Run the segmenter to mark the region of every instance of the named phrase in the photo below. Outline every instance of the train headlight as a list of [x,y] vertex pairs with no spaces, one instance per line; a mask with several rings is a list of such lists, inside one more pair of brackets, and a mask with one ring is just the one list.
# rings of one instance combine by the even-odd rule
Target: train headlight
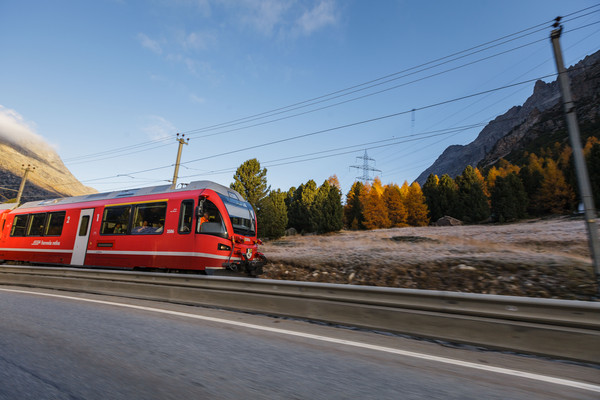
[[227,245],[220,243],[218,245],[218,250],[226,251],[230,251],[231,249],[231,247]]

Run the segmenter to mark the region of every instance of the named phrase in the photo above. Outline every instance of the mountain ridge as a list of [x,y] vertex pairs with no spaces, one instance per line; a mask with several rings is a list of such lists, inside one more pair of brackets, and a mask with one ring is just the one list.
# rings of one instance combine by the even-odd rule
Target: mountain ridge
[[73,196],[98,192],[94,188],[85,186],[75,178],[62,161],[59,155],[47,144],[33,137],[26,137],[20,136],[18,140],[8,140],[12,137],[6,135],[0,135],[0,202],[16,198],[18,189],[22,180],[25,166],[36,167],[28,175],[21,202],[40,199]]
[[[430,174],[440,175],[447,174],[453,178],[461,174],[468,165],[485,167],[491,165],[512,152],[525,142],[530,142],[546,130],[564,128],[564,115],[558,116],[556,112],[561,107],[559,86],[556,80],[547,84],[539,79],[535,84],[532,95],[521,105],[512,107],[504,113],[488,123],[481,131],[475,140],[466,145],[452,145],[446,148],[433,164],[422,172],[415,180],[422,186]],[[581,113],[581,120],[594,119],[599,113],[598,106],[598,99],[600,75],[600,51],[586,57],[568,69],[573,95],[577,107],[578,117]],[[550,114],[553,115],[553,123],[547,123]],[[546,123],[544,127],[537,126],[542,121]],[[593,104],[590,108],[586,102]],[[541,129],[533,130],[536,126]]]

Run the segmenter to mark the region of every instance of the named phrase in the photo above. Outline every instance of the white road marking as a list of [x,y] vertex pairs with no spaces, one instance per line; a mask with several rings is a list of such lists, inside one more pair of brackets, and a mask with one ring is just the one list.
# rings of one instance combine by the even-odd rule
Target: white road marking
[[162,309],[98,300],[81,298],[69,296],[29,291],[0,288],[0,291],[29,294],[73,300],[133,309],[153,312],[219,323],[280,334],[305,338],[377,351],[458,366],[528,379],[600,393],[600,386],[576,381],[548,376],[516,370],[464,361],[443,357],[369,344],[300,332],[251,324],[224,319]]

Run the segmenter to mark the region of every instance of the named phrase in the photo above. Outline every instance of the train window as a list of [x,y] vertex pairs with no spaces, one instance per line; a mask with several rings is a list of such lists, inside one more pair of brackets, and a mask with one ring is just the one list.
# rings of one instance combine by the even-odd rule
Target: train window
[[231,220],[234,233],[249,236],[255,236],[255,215],[252,206],[247,202],[234,199],[232,197],[220,196],[229,214]]
[[190,199],[191,200],[183,200],[181,206],[178,228],[178,232],[181,234],[186,234],[191,233],[193,220],[194,206],[194,200]]
[[65,218],[66,212],[62,211],[63,212],[55,212],[49,213],[48,218],[46,230],[46,236],[59,236],[61,235]]
[[26,215],[16,215],[13,221],[12,229],[11,232],[11,236],[25,236],[26,228],[29,215],[25,214]]
[[41,213],[39,214],[32,214],[29,220],[29,226],[27,236],[42,236],[45,230],[45,225],[47,213]]
[[164,230],[164,226],[166,214],[167,205],[166,201],[157,203],[139,204],[135,206],[133,217],[133,226],[131,230],[131,234],[162,234]]
[[129,218],[131,210],[131,206],[127,205],[128,206],[122,206],[106,207],[104,211],[102,222],[101,230],[100,234],[125,234],[127,231],[127,227],[129,223]]
[[227,237],[227,232],[221,214],[215,204],[208,200],[201,200],[202,208],[202,215],[198,218],[197,227],[197,233],[213,235],[223,237]]
[[90,217],[89,215],[84,215],[81,220],[81,222],[78,235],[81,236],[86,236],[88,231],[88,228]]

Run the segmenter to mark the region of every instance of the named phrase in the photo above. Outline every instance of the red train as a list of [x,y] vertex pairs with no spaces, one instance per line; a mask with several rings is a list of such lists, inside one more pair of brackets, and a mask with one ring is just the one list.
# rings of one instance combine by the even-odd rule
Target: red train
[[171,189],[169,185],[143,188],[26,203],[18,208],[0,210],[0,259],[35,263],[98,267],[118,267],[157,270],[184,270],[203,271],[208,274],[228,270],[244,272],[251,276],[259,275],[266,260],[263,254],[258,252],[257,223],[253,208],[238,192],[210,181],[196,181],[180,189]]

